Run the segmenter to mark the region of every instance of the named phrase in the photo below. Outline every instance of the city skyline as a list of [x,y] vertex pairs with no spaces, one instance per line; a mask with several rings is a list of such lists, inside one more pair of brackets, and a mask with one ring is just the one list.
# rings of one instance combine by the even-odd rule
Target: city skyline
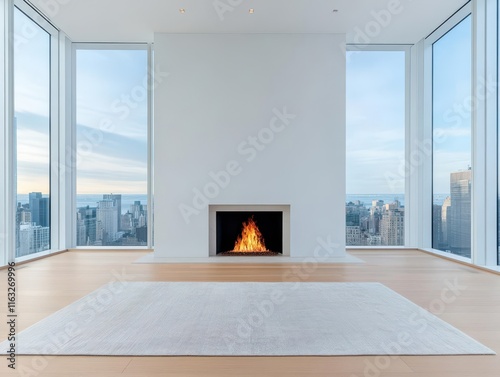
[[397,200],[388,203],[380,199],[373,199],[369,207],[365,203],[358,201],[350,202],[346,203],[346,246],[404,246],[405,242],[405,207]]
[[124,214],[121,194],[102,194],[102,198],[96,202],[96,206],[92,206],[88,205],[77,208],[76,231],[77,246],[147,246],[148,207],[147,204],[142,204],[140,200],[134,200]]

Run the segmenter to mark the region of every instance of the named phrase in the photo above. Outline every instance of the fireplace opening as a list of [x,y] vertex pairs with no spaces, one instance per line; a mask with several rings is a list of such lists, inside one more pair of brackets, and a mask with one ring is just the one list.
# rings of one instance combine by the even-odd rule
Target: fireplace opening
[[265,256],[281,255],[283,252],[283,213],[280,211],[247,211],[229,212],[221,211],[216,213],[216,251],[218,255],[235,255],[248,256],[252,255]]

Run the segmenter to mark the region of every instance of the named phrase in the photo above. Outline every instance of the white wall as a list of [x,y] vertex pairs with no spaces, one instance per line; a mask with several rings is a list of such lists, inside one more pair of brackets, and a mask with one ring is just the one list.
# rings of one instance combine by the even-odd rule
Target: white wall
[[[205,257],[209,255],[208,204],[289,204],[291,208],[291,257],[311,256],[320,245],[318,237],[338,243],[337,252],[345,253],[345,57],[342,49],[344,36],[331,34],[155,34],[155,69],[170,75],[155,88],[154,168],[155,257]],[[221,181],[217,186],[210,175],[224,170],[231,172],[220,175]],[[259,135],[266,143],[250,144],[251,138]],[[208,188],[209,199],[205,200],[198,193]],[[283,121],[283,112],[290,115]]]

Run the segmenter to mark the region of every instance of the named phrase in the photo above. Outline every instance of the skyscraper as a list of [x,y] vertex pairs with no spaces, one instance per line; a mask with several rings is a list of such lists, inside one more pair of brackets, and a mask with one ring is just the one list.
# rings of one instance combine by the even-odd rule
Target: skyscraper
[[450,217],[448,221],[449,231],[449,237],[448,241],[450,249],[453,253],[467,257],[471,257],[471,179],[472,175],[471,169],[464,171],[451,173],[450,180],[451,202],[450,213]]
[[25,223],[19,225],[19,244],[16,251],[16,257],[19,257],[35,253],[46,250],[50,249],[50,228]]
[[400,206],[400,202],[396,201],[392,204],[386,204],[383,210],[382,217],[380,221],[380,229],[381,241],[383,245],[392,246],[400,246],[404,245],[404,208]]
[[40,199],[42,199],[42,193],[40,192],[31,192],[33,193],[29,193],[29,206],[31,214],[31,221],[37,225],[40,225]]
[[103,196],[103,200],[112,200],[114,203],[114,205],[117,209],[117,221],[118,231],[121,230],[121,217],[122,213],[121,209],[122,205],[122,195],[120,194],[104,194]]
[[443,234],[442,211],[442,206],[434,203],[433,208],[433,214],[432,218],[433,222],[432,231],[432,242],[433,248],[437,249],[442,247],[443,243]]
[[29,206],[31,214],[31,222],[39,226],[46,227],[50,227],[50,202],[49,198],[43,198],[42,193],[38,192],[29,193]]
[[118,210],[114,200],[103,200],[98,202],[96,214],[97,222],[97,231],[96,241],[102,241],[102,245],[106,245],[115,241],[116,241],[118,234],[118,218],[117,214]]
[[49,227],[50,225],[50,202],[49,198],[40,198],[39,201],[39,216],[37,225],[39,225],[43,227]]
[[358,246],[362,244],[362,237],[360,225],[360,217],[359,213],[349,211],[346,207],[347,214],[346,212],[346,246]]
[[451,215],[450,213],[451,203],[451,198],[449,195],[444,201],[443,205],[442,206],[441,216],[442,238],[442,247],[444,247],[448,248],[449,236],[449,230],[448,221]]
[[95,207],[91,207],[87,206],[78,209],[77,218],[77,246],[94,246],[96,241],[96,228],[97,228],[96,224],[97,220],[96,215],[97,210]]

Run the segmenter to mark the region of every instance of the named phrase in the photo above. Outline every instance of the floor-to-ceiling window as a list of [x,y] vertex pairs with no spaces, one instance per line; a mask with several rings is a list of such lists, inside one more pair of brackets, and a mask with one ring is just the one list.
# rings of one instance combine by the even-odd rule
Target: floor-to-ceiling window
[[[497,193],[498,198],[497,201],[497,263],[500,267],[500,89],[497,84],[497,140],[497,180],[498,178]],[[497,81],[500,77],[500,0],[498,0],[497,3],[497,69]]]
[[351,246],[403,246],[405,242],[405,182],[406,174],[405,151],[406,109],[406,52],[399,50],[384,50],[382,46],[380,50],[350,50],[347,54],[347,176],[346,217],[346,245]]
[[433,208],[432,215],[433,237],[432,243],[434,248],[465,257],[471,257],[471,229],[472,147],[471,140],[473,100],[472,93],[472,39],[471,16],[469,15],[457,24],[432,45],[432,94],[433,156]]
[[8,124],[7,107],[8,100],[7,91],[7,75],[4,74],[9,70],[7,62],[8,51],[6,42],[7,38],[9,20],[6,15],[7,11],[6,0],[0,0],[0,18],[3,20],[0,23],[0,69],[5,73],[0,76],[0,119],[2,119],[0,127],[0,147],[4,152],[0,154],[0,180],[2,183],[0,186],[0,267],[4,266],[13,259],[13,255],[8,252],[9,247],[8,245],[7,230],[9,222],[12,224],[12,219],[9,218],[8,211],[8,203],[6,199],[6,193],[8,188],[6,183],[9,177],[6,167],[6,157],[7,153],[5,153],[7,141],[6,142],[7,131],[10,125]]
[[148,100],[150,92],[150,86],[148,70],[148,48],[136,46],[76,45],[75,54],[76,98],[76,149],[77,153],[76,238],[77,246],[146,246],[148,242],[148,142]]
[[14,8],[14,135],[17,198],[16,219],[16,257],[21,257],[47,250],[51,248],[51,187],[50,183],[51,173],[50,164],[51,124],[51,35],[19,9]]

